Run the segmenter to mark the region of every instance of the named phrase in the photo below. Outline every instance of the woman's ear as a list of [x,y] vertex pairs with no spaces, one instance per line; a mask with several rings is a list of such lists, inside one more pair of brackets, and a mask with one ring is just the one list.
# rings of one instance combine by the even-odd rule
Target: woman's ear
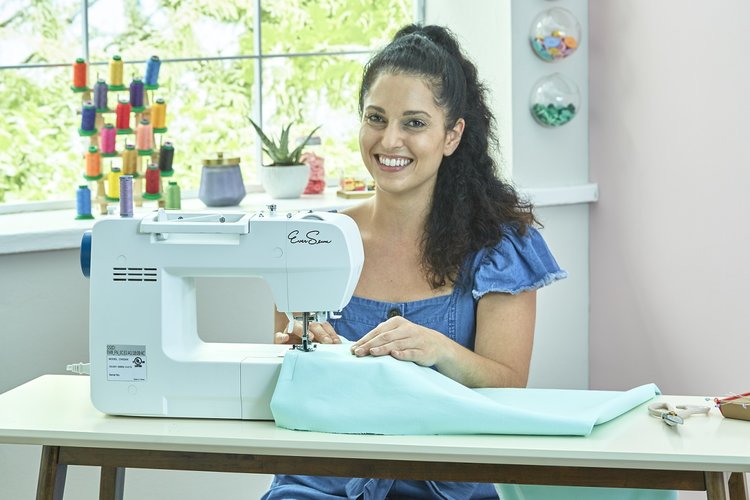
[[446,141],[444,147],[444,156],[450,156],[456,150],[460,143],[463,132],[465,126],[465,122],[463,118],[459,118],[456,122],[454,126],[446,132]]

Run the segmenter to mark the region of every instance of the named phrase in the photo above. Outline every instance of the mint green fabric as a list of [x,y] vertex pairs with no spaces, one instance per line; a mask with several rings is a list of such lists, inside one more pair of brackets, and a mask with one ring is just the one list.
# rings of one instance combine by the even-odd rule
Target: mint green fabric
[[432,369],[388,357],[356,357],[350,354],[349,343],[335,345],[319,345],[315,352],[290,351],[286,354],[271,403],[271,409],[277,426],[292,429],[336,433],[379,434],[391,435],[464,434],[588,435],[594,426],[608,421],[649,400],[660,392],[654,384],[647,384],[624,392],[610,391],[536,389],[469,389]]
[[561,487],[557,486],[515,485],[500,484],[495,486],[502,500],[677,500],[678,492],[669,490],[653,490],[618,488]]

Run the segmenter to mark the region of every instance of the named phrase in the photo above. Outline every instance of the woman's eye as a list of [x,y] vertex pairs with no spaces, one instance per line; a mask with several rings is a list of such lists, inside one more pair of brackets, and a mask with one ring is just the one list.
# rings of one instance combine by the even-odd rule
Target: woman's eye
[[421,128],[423,127],[427,124],[421,120],[415,119],[411,120],[409,120],[406,124],[408,127],[413,128]]
[[369,122],[376,123],[380,123],[384,121],[382,117],[380,115],[374,114],[369,114],[364,118]]

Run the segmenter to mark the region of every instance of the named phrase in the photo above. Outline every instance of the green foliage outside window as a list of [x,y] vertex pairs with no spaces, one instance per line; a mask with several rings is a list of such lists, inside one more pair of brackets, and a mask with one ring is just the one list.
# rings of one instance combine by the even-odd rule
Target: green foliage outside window
[[[147,58],[157,54],[162,60],[158,90],[149,92],[151,102],[159,96],[167,101],[167,133],[156,141],[172,141],[175,147],[175,178],[185,190],[197,189],[202,161],[221,151],[241,158],[246,182],[254,183],[257,164],[255,157],[256,135],[245,118],[257,105],[253,98],[254,60],[240,57],[254,54],[252,2],[245,0],[89,0],[90,86],[100,77],[108,79],[107,61],[116,53],[125,60],[124,79],[126,86],[134,76],[143,76]],[[350,51],[354,54],[264,58],[263,63],[263,105],[264,127],[272,131],[293,120],[296,131],[303,135],[319,124],[328,175],[335,176],[361,169],[356,137],[357,119],[356,98],[362,67],[370,52],[385,44],[399,27],[412,20],[413,0],[265,0],[262,4],[261,48],[265,55]],[[0,69],[0,202],[72,199],[84,171],[83,153],[88,140],[79,136],[81,96],[70,91],[73,61],[82,55],[81,0],[10,1],[0,7],[0,51],[22,39],[28,42],[16,61],[0,54],[0,65],[39,65],[38,67]],[[110,96],[110,108],[117,102]],[[114,114],[104,121],[114,122]]]

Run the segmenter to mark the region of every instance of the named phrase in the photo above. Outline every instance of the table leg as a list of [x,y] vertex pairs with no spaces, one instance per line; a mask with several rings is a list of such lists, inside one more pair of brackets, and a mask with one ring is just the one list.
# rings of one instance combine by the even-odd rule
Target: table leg
[[124,482],[124,477],[125,469],[121,467],[102,466],[100,474],[100,489],[99,500],[123,500]]
[[731,500],[748,500],[749,497],[748,492],[745,475],[744,473],[737,473],[735,472],[730,475],[728,483],[729,491],[729,496]]
[[42,449],[36,499],[39,500],[62,500],[63,498],[67,469],[67,465],[59,463],[59,458],[60,448],[56,446],[43,446]]

